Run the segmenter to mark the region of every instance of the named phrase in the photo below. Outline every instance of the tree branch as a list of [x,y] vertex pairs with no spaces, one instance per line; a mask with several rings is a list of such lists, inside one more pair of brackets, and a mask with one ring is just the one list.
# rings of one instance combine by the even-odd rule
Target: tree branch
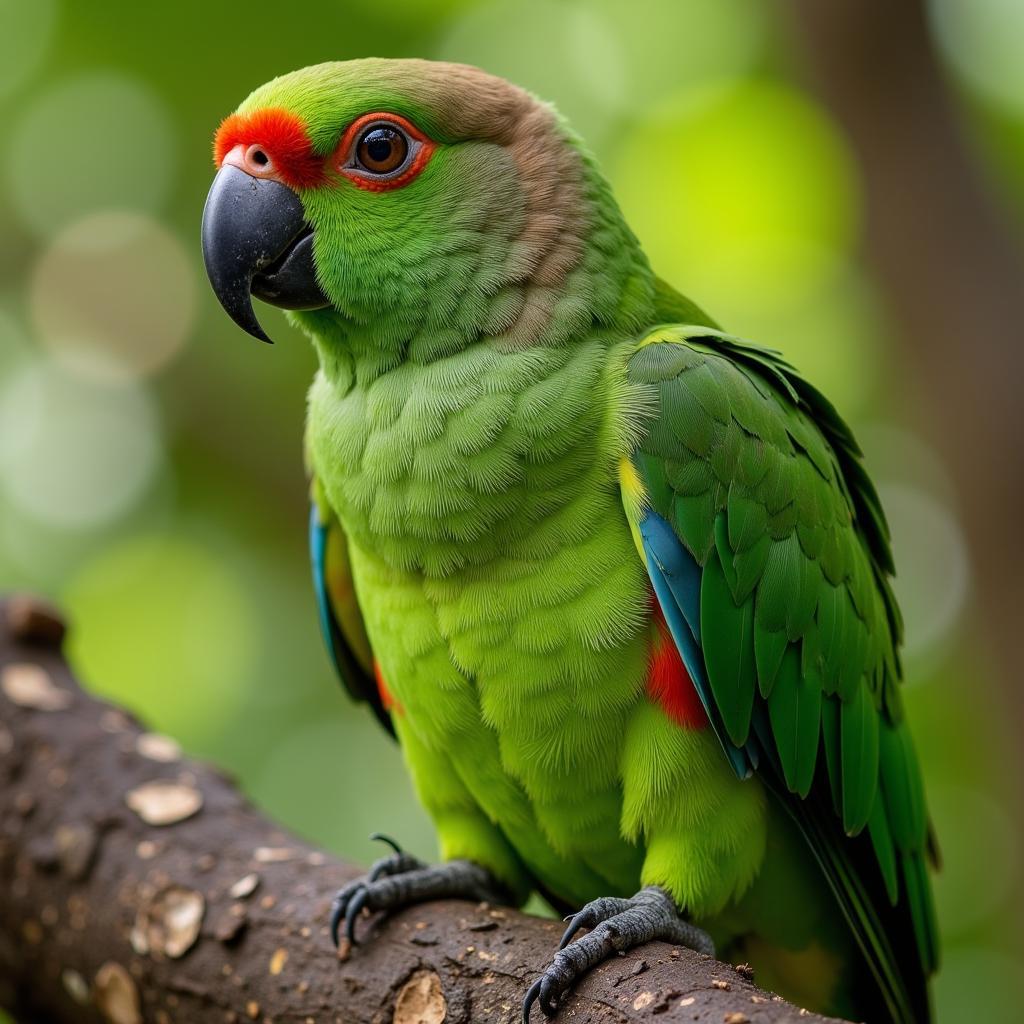
[[[223,775],[181,756],[174,742],[146,731],[127,714],[84,693],[59,652],[64,624],[46,605],[15,597],[0,605],[0,1001],[23,1021],[221,1024],[244,1021],[367,1024],[461,1024],[518,1020],[522,994],[555,949],[561,924],[498,908],[448,900],[417,907],[382,922],[361,923],[369,940],[340,963],[327,938],[326,920],[332,892],[361,871],[312,848],[261,816]],[[566,1002],[561,1019],[578,1022],[689,1021],[734,1022],[823,1021],[753,987],[744,971],[666,944],[654,944],[599,967]]]

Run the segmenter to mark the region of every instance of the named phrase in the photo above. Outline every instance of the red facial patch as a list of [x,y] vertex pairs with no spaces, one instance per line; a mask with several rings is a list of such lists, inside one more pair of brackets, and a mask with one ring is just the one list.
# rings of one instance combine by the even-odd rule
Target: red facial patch
[[311,188],[323,183],[325,179],[324,159],[313,152],[312,144],[303,122],[295,115],[281,108],[264,108],[249,114],[233,113],[221,123],[214,140],[214,163],[220,167],[226,155],[237,145],[258,145],[266,151],[281,178],[293,188]]
[[[436,143],[421,132],[404,117],[390,112],[371,112],[359,117],[348,126],[330,162],[356,186],[366,190],[380,192],[393,190],[407,185],[418,176],[425,167],[436,148]],[[420,144],[407,169],[396,177],[383,180],[361,172],[356,168],[347,166],[362,131],[376,122],[390,122],[400,127],[413,140]]]
[[379,695],[383,707],[387,712],[393,710],[400,715],[404,715],[404,710],[399,702],[395,700],[388,687],[381,670],[378,662],[374,660],[373,667]]
[[648,697],[659,705],[668,717],[683,728],[702,729],[708,725],[707,715],[672,637],[660,607],[656,599],[652,599],[654,634],[652,639],[646,687]]

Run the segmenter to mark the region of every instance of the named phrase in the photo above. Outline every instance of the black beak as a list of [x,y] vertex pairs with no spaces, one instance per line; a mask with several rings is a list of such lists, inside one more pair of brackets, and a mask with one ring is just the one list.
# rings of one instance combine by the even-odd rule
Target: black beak
[[218,171],[207,197],[202,220],[202,245],[206,269],[215,294],[229,316],[248,333],[265,342],[271,342],[256,317],[251,302],[252,295],[284,309],[318,309],[331,305],[316,280],[313,252],[313,230],[305,221],[303,206],[295,192],[276,181],[253,177],[234,165],[225,165]]

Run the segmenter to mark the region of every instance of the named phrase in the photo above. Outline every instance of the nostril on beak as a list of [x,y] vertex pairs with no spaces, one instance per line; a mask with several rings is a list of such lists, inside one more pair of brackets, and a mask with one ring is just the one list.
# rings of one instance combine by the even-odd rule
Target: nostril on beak
[[246,163],[259,170],[265,172],[271,169],[271,162],[269,157],[263,148],[255,144],[249,146],[245,152],[244,158]]
[[276,178],[277,169],[267,149],[260,144],[255,143],[246,145],[240,143],[232,148],[225,156],[222,161],[222,165],[232,165],[254,177],[265,178]]

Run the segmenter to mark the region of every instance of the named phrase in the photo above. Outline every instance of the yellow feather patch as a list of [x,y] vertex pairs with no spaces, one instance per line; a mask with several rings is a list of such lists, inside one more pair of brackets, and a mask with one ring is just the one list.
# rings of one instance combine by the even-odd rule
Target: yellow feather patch
[[642,560],[646,560],[639,530],[639,523],[648,506],[648,494],[636,468],[629,456],[623,456],[619,463],[619,478],[623,504],[635,546]]

